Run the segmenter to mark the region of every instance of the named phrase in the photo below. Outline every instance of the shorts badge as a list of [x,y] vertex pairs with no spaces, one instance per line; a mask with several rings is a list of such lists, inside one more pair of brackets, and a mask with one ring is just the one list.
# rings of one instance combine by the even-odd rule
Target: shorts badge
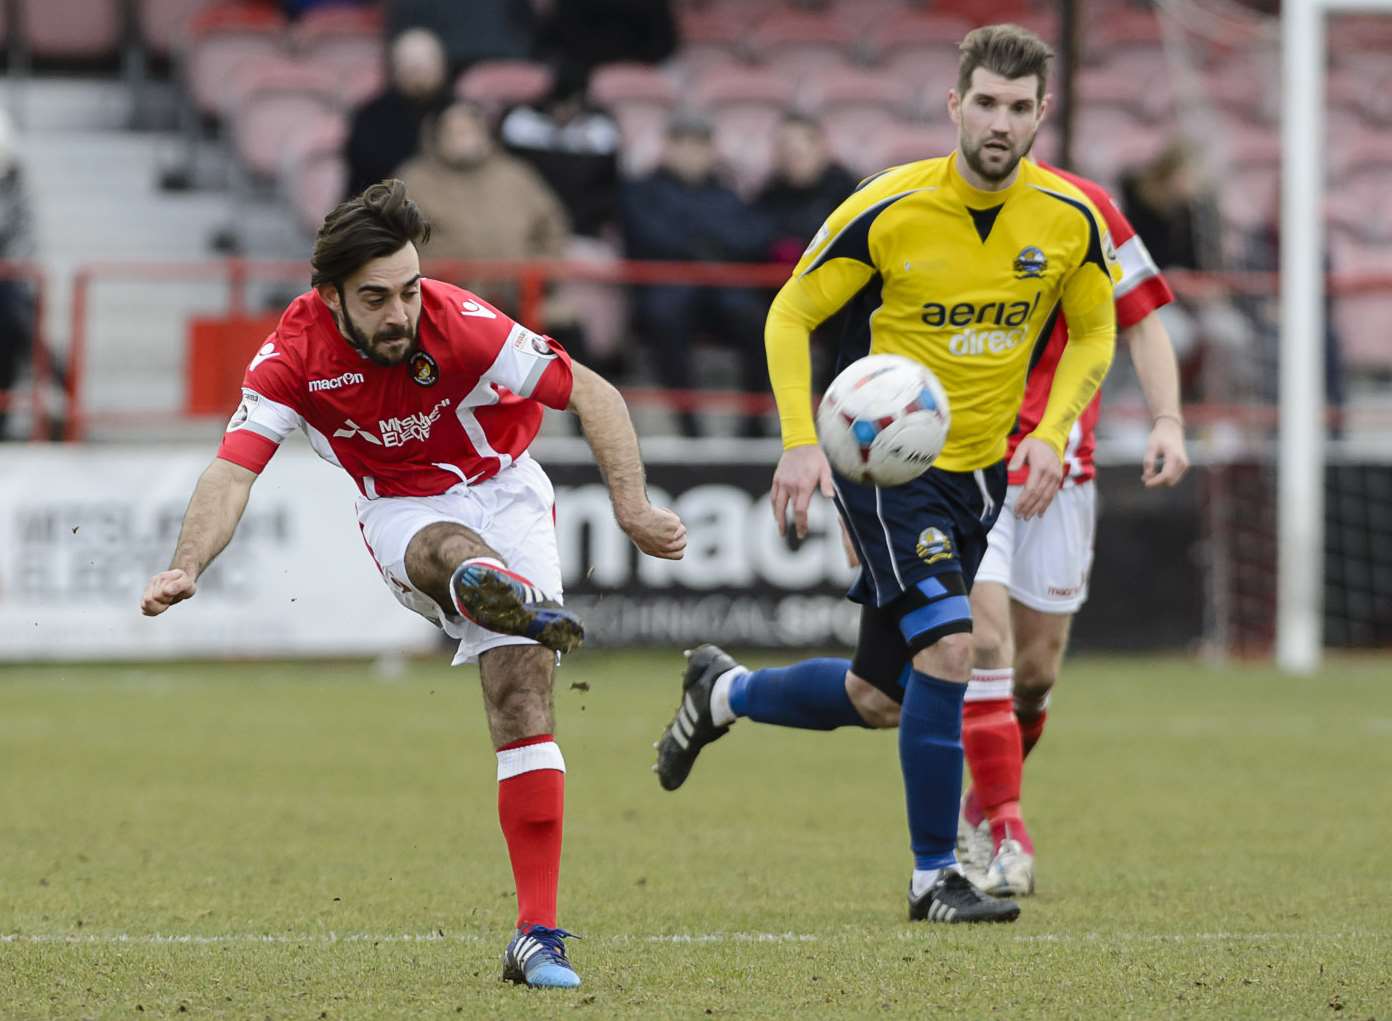
[[943,532],[935,527],[928,527],[921,532],[916,545],[916,553],[925,564],[930,565],[953,557],[954,553],[951,539]]
[[427,352],[421,351],[411,357],[409,364],[412,379],[416,384],[426,387],[432,386],[439,380],[439,370],[437,362]]

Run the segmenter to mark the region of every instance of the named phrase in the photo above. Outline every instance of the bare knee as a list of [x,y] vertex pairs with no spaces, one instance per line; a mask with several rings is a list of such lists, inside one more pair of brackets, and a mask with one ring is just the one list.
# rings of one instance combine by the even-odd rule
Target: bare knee
[[1039,642],[1021,650],[1016,659],[1013,689],[1017,715],[1023,720],[1033,720],[1044,710],[1049,694],[1056,682],[1064,647],[1062,642]]
[[485,556],[499,558],[497,553],[474,531],[458,523],[441,521],[430,524],[416,532],[408,544],[405,556],[406,574],[417,589],[429,595],[448,610],[452,605],[448,590],[449,579],[457,566],[465,560]]
[[952,633],[944,636],[933,644],[915,654],[913,660],[914,669],[931,677],[964,683],[969,680],[974,660],[974,647],[971,633]]
[[866,726],[878,729],[891,729],[899,726],[900,704],[869,682],[848,671],[846,678],[846,692]]
[[1012,658],[1009,635],[989,621],[979,619],[974,622],[972,638],[973,646],[973,665],[980,668],[1001,668],[1010,666]]

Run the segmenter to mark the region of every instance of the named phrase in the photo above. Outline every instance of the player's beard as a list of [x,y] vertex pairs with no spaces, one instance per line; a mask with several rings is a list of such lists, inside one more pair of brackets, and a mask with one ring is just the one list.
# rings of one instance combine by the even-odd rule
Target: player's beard
[[[982,157],[983,146],[989,141],[1004,141],[988,137],[973,147],[968,145],[964,138],[961,142],[962,156],[973,171],[981,178],[992,183],[998,183],[1008,178],[1016,169],[1020,160],[1030,151],[1037,135],[1037,131],[1032,133],[1019,152],[1013,152],[1002,170],[992,170],[987,167]],[[1008,141],[1004,144],[1009,145]]]
[[[345,302],[341,305],[341,330],[352,345],[365,357],[377,364],[387,366],[399,364],[412,356],[419,350],[418,331],[418,322],[413,322],[406,328],[392,326],[379,331],[370,338],[352,321]],[[401,338],[407,338],[410,342],[400,355],[391,357],[382,353],[378,345]]]

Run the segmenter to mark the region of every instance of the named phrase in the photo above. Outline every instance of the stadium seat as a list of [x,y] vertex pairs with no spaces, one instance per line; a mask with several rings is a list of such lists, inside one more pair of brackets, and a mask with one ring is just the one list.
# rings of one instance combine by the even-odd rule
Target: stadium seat
[[490,60],[479,62],[462,74],[456,82],[455,92],[461,98],[472,100],[489,109],[495,111],[514,104],[531,101],[545,94],[551,86],[552,76],[551,70],[541,63],[518,60]]
[[846,23],[829,12],[783,8],[764,18],[750,38],[751,52],[763,63],[796,80],[818,73],[819,69],[850,61],[856,56],[855,42],[860,27],[852,23]]
[[939,48],[910,47],[898,50],[883,72],[892,79],[902,82],[908,91],[910,109],[932,120],[946,117],[947,92],[957,85],[957,58],[955,50],[949,52]]
[[1249,233],[1270,225],[1278,210],[1279,171],[1276,166],[1256,162],[1229,167],[1220,176],[1219,202],[1221,214],[1225,222]]
[[634,63],[611,63],[595,69],[590,80],[589,94],[599,105],[612,106],[633,102],[649,102],[669,106],[676,100],[677,89],[669,76],[649,65]]
[[347,125],[342,117],[327,115],[305,128],[290,144],[285,155],[285,178],[287,194],[300,226],[308,233],[316,232],[326,214],[343,199],[347,183],[347,167],[342,152],[347,133]]
[[293,27],[292,45],[298,57],[312,64],[346,76],[355,76],[357,81],[362,81],[364,67],[377,71],[376,80],[381,81],[385,58],[385,50],[381,15],[376,9],[331,6],[309,10]]
[[[1172,109],[1169,69],[1165,66],[1163,54],[1156,54],[1160,61],[1120,59],[1081,68],[1076,81],[1076,102],[1081,112],[1093,105],[1119,106],[1146,120],[1160,119]],[[1147,54],[1151,51],[1138,51]]]
[[784,106],[753,103],[741,103],[720,108],[714,111],[714,142],[721,159],[733,171],[737,188],[743,193],[751,193],[766,178],[772,161],[772,145],[776,130],[784,112]]
[[635,176],[645,173],[653,167],[659,156],[663,142],[666,123],[670,115],[669,108],[651,104],[619,104],[610,108],[619,124],[622,140],[620,156],[624,173]]
[[933,54],[934,58],[948,61],[955,67],[957,59],[957,48],[962,38],[972,27],[970,20],[956,15],[905,8],[869,26],[863,38],[869,52],[879,64],[894,61],[901,50],[910,49]]
[[137,24],[140,36],[147,50],[155,56],[166,57],[182,49],[188,43],[188,32],[195,16],[209,4],[209,0],[140,0],[137,9]]
[[119,0],[18,0],[18,15],[23,37],[31,54],[36,58],[87,59],[114,57],[122,44],[124,9]]
[[1386,323],[1392,322],[1392,293],[1385,292],[1343,295],[1337,298],[1334,304],[1334,319],[1342,345],[1342,352],[1346,367],[1355,371],[1376,371],[1385,373],[1392,369],[1392,335],[1388,332]]
[[1091,106],[1079,111],[1073,139],[1073,162],[1079,172],[1104,182],[1114,182],[1127,167],[1142,163],[1156,155],[1173,136],[1168,127],[1149,124],[1128,110],[1117,106]]
[[282,169],[287,140],[307,125],[338,113],[337,84],[332,74],[310,67],[293,67],[262,71],[240,100],[232,116],[232,139],[236,152],[250,171],[265,178],[273,177]]
[[228,4],[208,8],[193,18],[188,29],[189,43],[183,54],[184,77],[196,108],[203,113],[221,116],[230,112],[229,99],[224,90],[226,80],[236,67],[248,60],[283,54],[284,19],[275,11],[258,5]]
[[882,129],[868,144],[867,164],[870,168],[867,173],[893,166],[946,155],[956,147],[958,130],[944,117],[943,121],[929,124],[896,122]]
[[844,108],[878,108],[892,112],[906,109],[914,99],[914,91],[911,85],[899,78],[879,71],[840,67],[829,69],[806,83],[801,91],[801,101],[809,110],[823,114]]
[[716,68],[742,64],[745,60],[745,53],[727,44],[708,43],[700,44],[682,45],[668,66],[684,80],[697,80]]
[[696,106],[710,110],[728,106],[753,105],[783,107],[791,104],[795,95],[795,85],[767,69],[740,67],[727,67],[703,75],[692,88],[692,98]]
[[716,44],[728,47],[735,47],[743,44],[759,19],[768,12],[765,6],[752,4],[746,5],[724,4],[709,4],[698,7],[687,6],[678,13],[679,34],[684,45],[703,44]]
[[1109,10],[1102,16],[1088,19],[1084,33],[1084,61],[1091,63],[1106,62],[1126,56],[1136,51],[1159,51],[1163,44],[1163,37],[1160,23],[1153,9],[1126,5]]

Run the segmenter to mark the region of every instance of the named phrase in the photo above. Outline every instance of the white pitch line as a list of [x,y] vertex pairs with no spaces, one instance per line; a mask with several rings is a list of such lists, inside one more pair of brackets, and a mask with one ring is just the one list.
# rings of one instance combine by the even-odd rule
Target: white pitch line
[[[456,942],[469,944],[490,943],[504,938],[476,934],[335,932],[287,934],[227,933],[223,934],[117,933],[24,933],[0,934],[0,944],[141,945],[404,943]],[[1016,943],[1254,943],[1315,940],[1322,941],[1361,939],[1376,935],[1369,930],[1342,932],[1304,933],[1297,932],[1107,933],[1055,933],[1021,934],[1011,938]],[[637,942],[687,944],[841,942],[852,938],[870,940],[866,935],[843,933],[821,936],[805,932],[724,932],[599,936],[593,941],[600,944]],[[922,940],[926,925],[900,931],[898,940]]]

